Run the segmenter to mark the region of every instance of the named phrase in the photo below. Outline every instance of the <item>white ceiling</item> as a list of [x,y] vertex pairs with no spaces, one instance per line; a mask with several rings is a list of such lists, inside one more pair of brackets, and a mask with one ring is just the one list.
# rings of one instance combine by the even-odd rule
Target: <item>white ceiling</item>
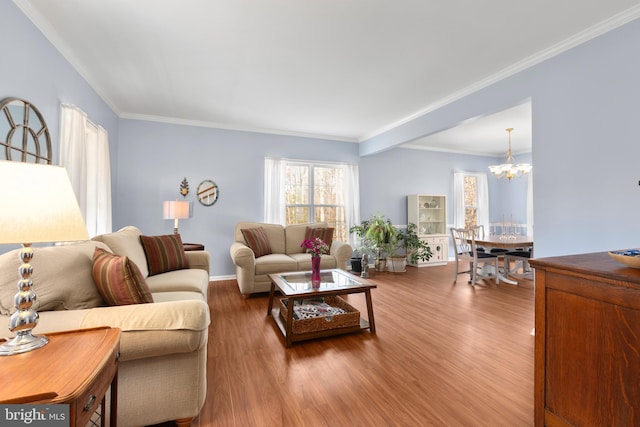
[[[640,16],[640,0],[482,0],[435,1],[429,0],[107,0],[13,0],[120,117],[164,121],[234,129],[309,136],[348,141],[362,141],[479,88]],[[494,154],[506,152],[506,127],[514,127],[513,142],[530,133],[530,125],[520,124],[518,114],[526,114],[526,107],[519,106],[504,113],[508,120],[497,115],[471,121],[462,137],[451,131],[427,139],[431,149],[472,152],[483,146],[484,120],[492,120],[489,138],[500,146]],[[473,147],[464,147],[461,141],[471,141]]]

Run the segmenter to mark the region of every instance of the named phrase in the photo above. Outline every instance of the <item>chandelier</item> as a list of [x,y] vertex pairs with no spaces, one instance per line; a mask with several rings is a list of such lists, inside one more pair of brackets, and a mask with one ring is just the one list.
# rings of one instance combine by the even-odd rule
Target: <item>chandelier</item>
[[502,164],[498,165],[489,166],[490,172],[499,178],[506,177],[510,182],[515,177],[527,175],[532,169],[532,165],[526,163],[514,164],[511,148],[511,133],[514,128],[507,128],[508,136],[508,149],[506,162]]

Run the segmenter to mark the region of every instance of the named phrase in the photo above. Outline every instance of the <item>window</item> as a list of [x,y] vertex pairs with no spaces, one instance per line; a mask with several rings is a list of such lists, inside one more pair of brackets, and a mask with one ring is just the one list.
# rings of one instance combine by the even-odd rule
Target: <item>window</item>
[[293,162],[287,162],[285,168],[285,225],[302,224],[310,222],[326,222],[330,226],[335,227],[334,235],[336,240],[343,241],[348,239],[345,204],[345,168],[341,165],[334,165]]
[[464,177],[464,222],[465,228],[472,226],[478,225],[477,216],[478,205],[477,188],[477,176],[468,175]]
[[488,229],[489,210],[487,177],[485,173],[463,172],[455,172],[453,181],[454,185],[454,226],[458,228],[476,225],[481,225]]

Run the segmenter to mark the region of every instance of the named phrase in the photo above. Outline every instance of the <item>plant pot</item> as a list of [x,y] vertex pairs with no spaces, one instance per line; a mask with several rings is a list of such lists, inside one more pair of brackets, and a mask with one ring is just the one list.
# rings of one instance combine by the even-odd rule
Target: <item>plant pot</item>
[[406,262],[407,260],[405,256],[401,256],[403,257],[388,257],[387,259],[388,271],[393,272],[406,272]]
[[374,264],[375,270],[380,272],[385,271],[386,267],[386,259],[376,259]]
[[362,271],[362,259],[360,258],[355,258],[355,257],[350,259],[351,265],[351,271],[355,273],[361,273]]

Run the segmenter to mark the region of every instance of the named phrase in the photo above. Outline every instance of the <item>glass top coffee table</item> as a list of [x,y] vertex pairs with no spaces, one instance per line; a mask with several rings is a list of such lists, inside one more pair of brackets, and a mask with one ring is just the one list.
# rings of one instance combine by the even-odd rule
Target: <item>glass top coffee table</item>
[[[311,272],[293,272],[270,274],[271,283],[267,316],[272,316],[276,324],[285,338],[285,344],[288,348],[293,342],[335,335],[369,329],[370,333],[375,333],[375,324],[370,290],[377,287],[373,283],[340,269],[321,270],[321,282],[319,288],[313,289],[311,281]],[[293,309],[288,309],[286,319],[281,319],[279,307],[274,307],[274,297],[276,288],[282,294],[286,307],[293,307],[296,300],[320,298],[359,293],[365,293],[367,309],[367,320],[361,318],[359,324],[351,326],[300,333],[293,333]]]

